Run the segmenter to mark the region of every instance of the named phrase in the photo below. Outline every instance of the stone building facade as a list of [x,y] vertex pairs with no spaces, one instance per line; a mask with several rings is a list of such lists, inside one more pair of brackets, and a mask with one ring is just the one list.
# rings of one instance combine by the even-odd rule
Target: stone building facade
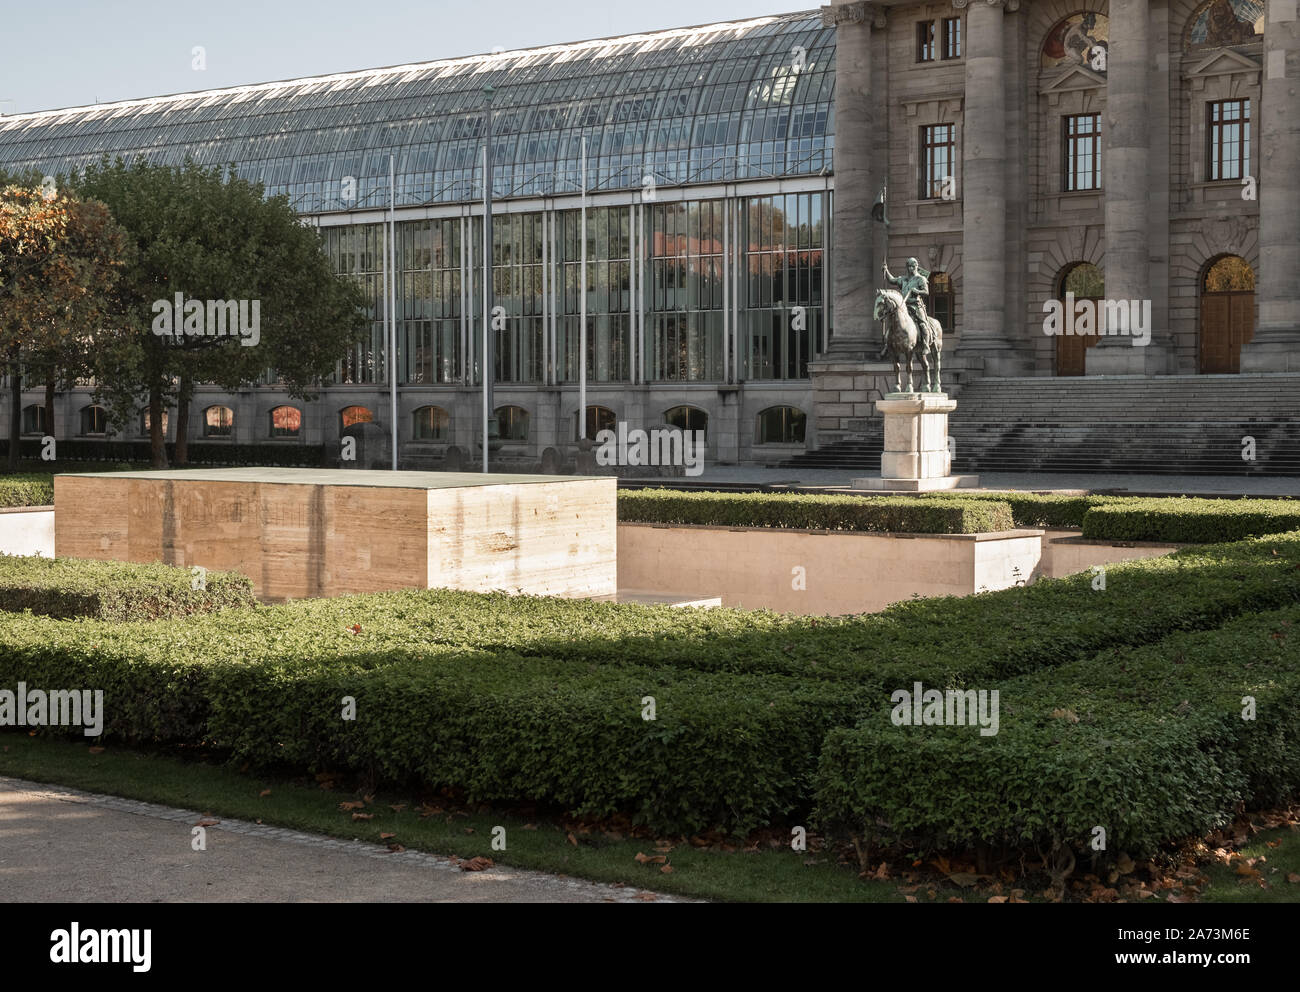
[[[957,376],[1136,375],[1300,371],[1300,27],[1294,0],[965,0],[925,4],[842,2],[821,9],[837,31],[834,333],[828,354],[813,370],[820,439],[848,434],[891,378],[876,361],[871,309],[882,259],[898,272],[909,255],[943,279],[951,322],[946,348]],[[1150,342],[1138,348],[1123,334],[1071,338],[1045,333],[1045,303],[1062,299],[1075,269],[1103,288],[1086,294],[1114,301],[1151,301]],[[889,226],[871,219],[871,207],[885,186]],[[945,188],[924,188],[937,168],[952,180]]]

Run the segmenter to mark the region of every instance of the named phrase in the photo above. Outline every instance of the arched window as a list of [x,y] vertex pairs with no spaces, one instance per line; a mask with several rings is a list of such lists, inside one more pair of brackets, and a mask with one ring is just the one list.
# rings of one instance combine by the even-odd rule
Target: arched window
[[374,415],[368,408],[353,405],[344,408],[340,411],[341,425],[341,431],[360,423],[370,423],[374,421]]
[[425,406],[417,409],[413,412],[413,438],[418,441],[446,441],[448,437],[450,417],[446,410],[436,406]]
[[[614,430],[617,420],[616,416],[612,410],[603,406],[589,405],[586,409],[586,437],[593,440],[601,430]],[[577,412],[575,411],[574,431],[576,440],[578,428]]]
[[233,412],[229,407],[218,405],[207,408],[204,412],[204,437],[231,437],[233,433]]
[[47,434],[46,426],[45,409],[43,405],[31,404],[22,408],[22,434]]
[[757,444],[779,443],[784,444],[803,444],[805,439],[806,415],[799,409],[788,406],[776,406],[765,409],[758,414]]
[[527,410],[517,406],[507,405],[498,408],[494,411],[498,421],[498,433],[501,440],[521,442],[528,440],[529,422],[530,416]]
[[1040,56],[1040,66],[1046,69],[1064,65],[1083,65],[1099,72],[1105,72],[1108,47],[1109,22],[1106,15],[1089,11],[1073,13],[1055,24],[1045,37]]
[[685,431],[699,431],[707,433],[708,415],[704,410],[688,405],[678,405],[664,412],[664,422],[669,425]]
[[[149,409],[146,407],[140,411],[139,428],[141,436],[148,437],[152,436],[150,428],[151,422]],[[167,433],[169,424],[168,411],[164,410],[162,414],[162,432],[165,438]]]
[[90,436],[105,435],[107,431],[107,418],[105,408],[94,405],[90,405],[82,408],[80,412],[81,434]]
[[292,406],[284,405],[271,409],[270,414],[270,438],[295,438],[300,436],[302,415],[301,410]]
[[1261,0],[1209,0],[1195,10],[1189,19],[1184,36],[1184,50],[1206,49],[1246,44],[1262,37],[1264,29],[1265,3]]
[[927,307],[929,315],[939,321],[945,334],[951,334],[953,330],[954,298],[950,274],[935,270],[928,278],[930,292]]

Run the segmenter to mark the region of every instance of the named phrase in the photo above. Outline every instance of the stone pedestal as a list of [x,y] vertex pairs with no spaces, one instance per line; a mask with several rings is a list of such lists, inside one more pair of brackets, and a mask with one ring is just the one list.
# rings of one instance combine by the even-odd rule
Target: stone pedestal
[[884,415],[884,448],[881,459],[881,477],[853,479],[853,488],[882,491],[920,492],[972,487],[978,486],[978,476],[952,476],[947,429],[948,415],[956,409],[956,402],[943,393],[891,393],[876,403],[876,409]]

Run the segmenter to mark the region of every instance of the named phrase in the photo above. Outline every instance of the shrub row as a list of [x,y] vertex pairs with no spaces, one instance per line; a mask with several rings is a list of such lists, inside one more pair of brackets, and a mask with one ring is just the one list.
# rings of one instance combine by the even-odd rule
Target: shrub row
[[52,475],[37,473],[25,473],[13,475],[0,476],[0,508],[39,506],[53,505],[53,488]]
[[1208,500],[1185,498],[1132,498],[1090,508],[1083,518],[1083,536],[1102,540],[1163,541],[1186,543],[1216,543],[1281,532],[1300,528],[1300,501],[1289,500],[1241,499]]
[[[1058,842],[1085,851],[1097,825],[1106,831],[1108,852],[1145,855],[1162,843],[1203,834],[1231,820],[1239,803],[1266,804],[1284,801],[1300,791],[1300,711],[1294,704],[1300,685],[1300,607],[1241,617],[1217,630],[1174,635],[1158,643],[1075,662],[1001,684],[967,683],[968,688],[1000,689],[999,733],[983,738],[975,727],[894,726],[888,696],[881,695],[861,725],[830,731],[821,753],[816,785],[817,817],[824,827],[878,842],[903,842],[912,847],[952,847],[979,843],[1048,849]],[[1255,719],[1243,719],[1245,698],[1255,700]]]
[[[1186,548],[1167,556],[1107,565],[1105,591],[1094,590],[1090,573],[975,596],[923,599],[899,603],[879,613],[852,618],[818,618],[726,609],[692,610],[449,591],[396,592],[293,603],[297,626],[315,631],[316,644],[341,642],[340,651],[352,643],[346,628],[361,622],[365,641],[379,650],[400,651],[407,644],[506,651],[528,656],[569,658],[573,663],[667,665],[709,672],[766,673],[876,685],[913,678],[947,678],[956,674],[999,678],[1061,664],[1111,647],[1151,642],[1169,631],[1211,628],[1241,613],[1300,603],[1300,532],[1230,545]],[[284,634],[278,629],[262,644],[257,629],[240,632],[243,642],[268,651]]]
[[966,501],[990,500],[1005,503],[1010,506],[1016,527],[1077,529],[1082,527],[1085,514],[1093,507],[1124,501],[1124,496],[1045,494],[1017,491],[959,492],[933,494],[933,498]]
[[[287,444],[232,444],[205,442],[190,442],[187,447],[189,465],[215,465],[236,466],[251,465],[320,467],[325,449],[322,445]],[[72,471],[67,463],[84,461],[107,462],[142,462],[147,465],[151,459],[151,443],[147,440],[107,440],[70,438],[57,441],[58,466]],[[20,442],[20,454],[25,459],[39,459],[41,451],[40,439],[25,439]],[[0,458],[7,456],[8,440],[0,440]],[[174,459],[174,441],[165,445],[169,461]]]
[[[27,615],[8,620],[0,653],[0,684],[104,687],[110,736],[226,748],[239,760],[364,769],[391,778],[463,787],[476,799],[531,799],[594,814],[626,809],[655,830],[676,834],[717,827],[741,832],[810,806],[818,754],[829,731],[852,726],[898,686],[988,685],[1092,655],[1158,640],[1169,629],[1210,629],[1240,613],[1300,602],[1300,533],[1112,566],[1105,591],[1094,591],[1087,576],[972,597],[900,604],[880,615],[832,622],[730,610],[690,611],[436,591],[413,591],[300,602],[145,623],[65,622]],[[860,781],[841,785],[839,818],[857,807]],[[339,719],[344,695],[357,699],[357,721]],[[641,719],[642,697],[656,697],[656,720]],[[852,775],[852,753],[838,766]]]
[[846,495],[695,492],[651,489],[619,492],[617,504],[619,521],[669,524],[912,533],[956,534],[984,533],[1014,528],[1011,511],[1005,502],[936,500],[925,497],[884,497],[868,498]]
[[[625,810],[656,831],[679,833],[715,826],[744,833],[807,802],[818,747],[829,728],[852,721],[866,700],[861,690],[839,683],[634,666],[574,665],[566,660],[462,649],[402,656],[363,647],[358,634],[349,658],[304,659],[291,649],[258,661],[232,648],[216,653],[186,635],[186,625],[68,625],[27,617],[13,623],[24,644],[0,646],[0,686],[23,678],[30,686],[103,688],[105,695],[105,738],[197,744],[229,751],[233,761],[366,771],[389,780],[462,787],[475,800],[530,799],[597,816]],[[355,699],[356,721],[342,720],[343,696]],[[161,633],[144,648],[130,628]],[[642,719],[645,696],[655,698],[655,719]]]
[[251,582],[245,575],[231,572],[207,572],[202,579],[203,589],[191,588],[196,578],[186,569],[162,565],[74,559],[9,556],[0,554],[0,611],[15,612],[27,611],[56,618],[88,617],[112,621],[175,617],[255,604]]

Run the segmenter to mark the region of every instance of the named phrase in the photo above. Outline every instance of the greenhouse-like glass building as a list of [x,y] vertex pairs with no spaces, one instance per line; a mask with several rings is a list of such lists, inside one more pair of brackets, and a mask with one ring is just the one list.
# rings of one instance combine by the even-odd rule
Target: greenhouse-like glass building
[[[369,295],[372,329],[368,339],[341,360],[320,401],[294,404],[272,379],[237,396],[201,387],[191,415],[194,439],[255,443],[334,443],[347,426],[367,419],[390,429],[384,258],[389,209],[395,222],[398,428],[404,465],[436,464],[453,444],[468,456],[481,438],[485,87],[492,87],[494,293],[505,327],[493,330],[495,402],[506,459],[538,462],[546,447],[569,453],[577,435],[582,191],[585,179],[587,215],[587,425],[592,431],[616,421],[647,428],[668,423],[706,431],[710,460],[745,461],[762,445],[772,458],[803,447],[810,388],[807,366],[826,342],[835,32],[816,11],[580,43],[0,118],[0,169],[65,173],[105,156],[236,166],[240,176],[265,183],[267,195],[283,195],[319,229],[338,272],[359,280]],[[109,428],[84,393],[61,397],[59,434],[92,436]],[[45,433],[39,386],[24,402],[27,431]],[[144,436],[143,417],[126,436]]]

